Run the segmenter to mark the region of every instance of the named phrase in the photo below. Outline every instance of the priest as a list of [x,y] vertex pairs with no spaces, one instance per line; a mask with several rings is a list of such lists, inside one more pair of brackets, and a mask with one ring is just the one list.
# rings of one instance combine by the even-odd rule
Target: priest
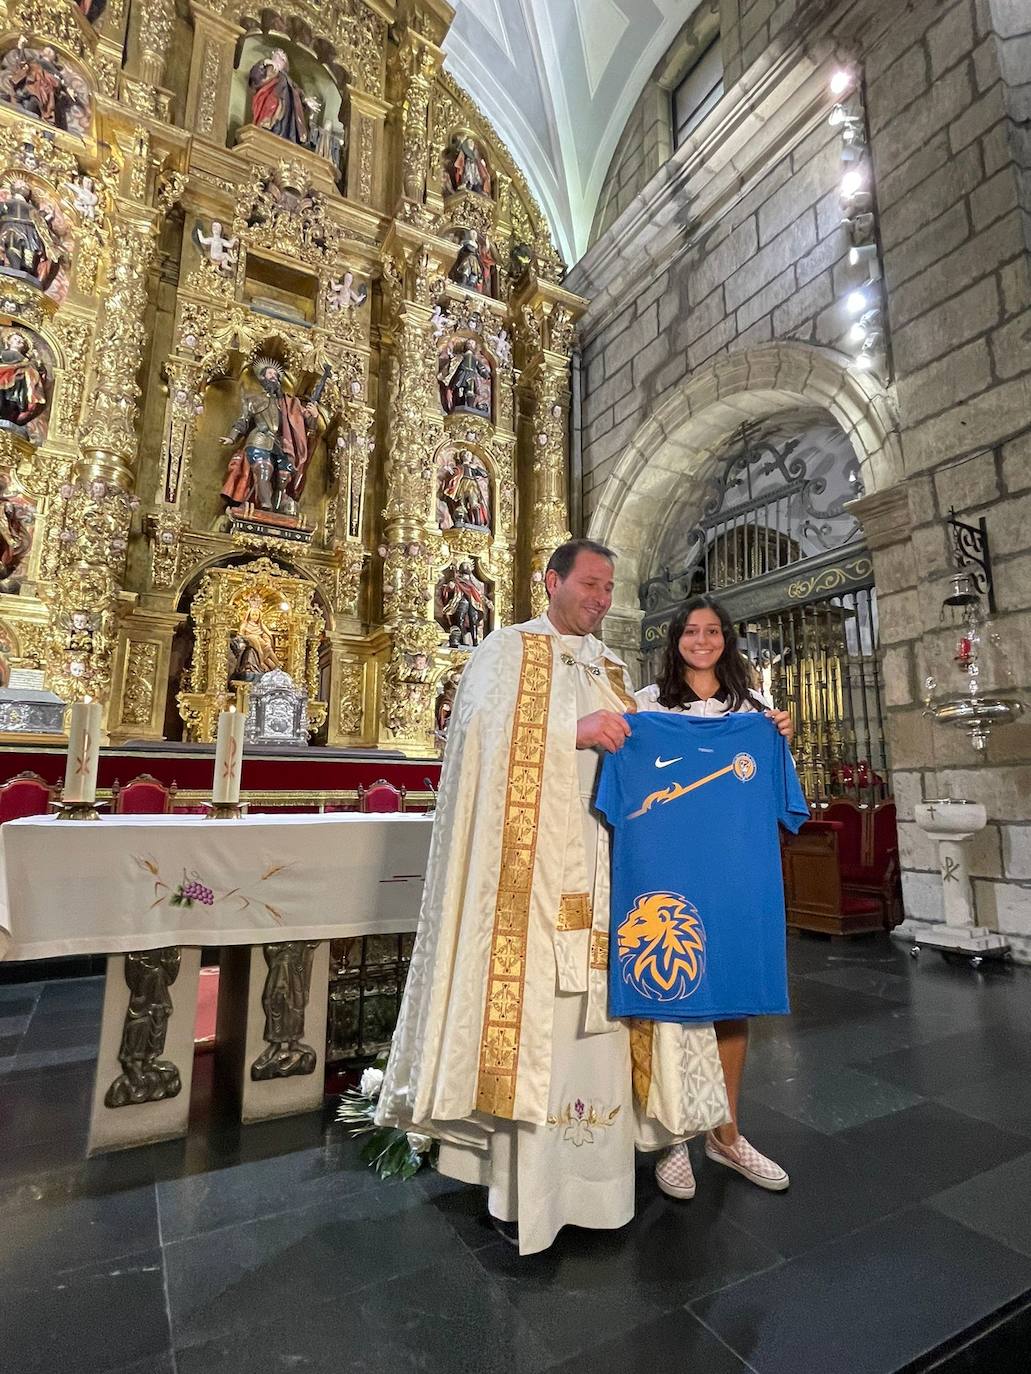
[[624,714],[635,709],[624,663],[595,636],[613,598],[613,553],[591,540],[574,540],[556,549],[544,577],[550,607],[539,619],[491,633],[468,661],[451,712],[418,936],[378,1108],[378,1122],[433,1135],[441,1141],[438,1169],[445,1175],[488,1188],[488,1210],[498,1230],[525,1255],[548,1248],[563,1225],[616,1229],[633,1217],[635,1148],[657,1150],[730,1119],[712,1026],[611,1021],[607,1014],[609,856],[606,830],[591,805],[600,759],[621,747],[630,731]]

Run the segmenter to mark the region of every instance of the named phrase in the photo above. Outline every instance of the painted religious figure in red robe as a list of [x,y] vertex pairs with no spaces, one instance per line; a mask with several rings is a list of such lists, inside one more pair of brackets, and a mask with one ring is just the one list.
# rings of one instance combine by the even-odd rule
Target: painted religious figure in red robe
[[290,78],[288,58],[283,49],[275,49],[270,56],[262,58],[252,66],[248,79],[248,86],[252,93],[251,116],[252,123],[298,145],[308,147],[310,140],[309,111],[318,103],[308,100],[300,86]]
[[260,394],[245,400],[243,411],[221,442],[236,449],[230,461],[222,494],[229,506],[249,504],[261,510],[296,516],[306,480],[308,464],[314,444],[313,433],[319,420],[318,401],[326,374],[311,396],[302,400],[283,391],[283,366],[273,358],[258,359],[253,370],[261,388]]

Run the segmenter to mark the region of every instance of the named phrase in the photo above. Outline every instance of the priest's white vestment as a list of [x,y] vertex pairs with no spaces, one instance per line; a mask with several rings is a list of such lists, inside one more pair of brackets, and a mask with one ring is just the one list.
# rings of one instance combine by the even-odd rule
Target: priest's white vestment
[[495,632],[473,653],[461,679],[449,725],[418,934],[377,1112],[377,1121],[423,1132],[441,1139],[439,1170],[450,1177],[487,1186],[489,1211],[500,1220],[518,1221],[521,1254],[546,1249],[564,1224],[610,1229],[627,1223],[634,1213],[634,1148],[658,1149],[730,1119],[712,1026],[610,1021],[606,1013],[609,909],[609,854],[606,828],[591,807],[601,752],[576,749],[577,720],[602,708],[622,712],[635,709],[624,664],[595,637],[561,636],[546,617]]

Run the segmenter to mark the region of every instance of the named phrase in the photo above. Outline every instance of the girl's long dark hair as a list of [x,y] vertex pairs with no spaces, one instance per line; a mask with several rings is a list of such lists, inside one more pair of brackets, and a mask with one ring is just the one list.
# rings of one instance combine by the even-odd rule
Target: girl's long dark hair
[[695,698],[685,680],[685,664],[679,652],[679,642],[689,618],[696,611],[707,608],[719,617],[725,643],[723,652],[715,667],[715,674],[728,699],[728,710],[736,711],[747,705],[758,709],[750,692],[751,676],[749,665],[738,649],[738,633],[723,605],[709,595],[699,594],[686,601],[675,613],[669,626],[662,664],[658,675],[659,703],[668,708],[686,707]]

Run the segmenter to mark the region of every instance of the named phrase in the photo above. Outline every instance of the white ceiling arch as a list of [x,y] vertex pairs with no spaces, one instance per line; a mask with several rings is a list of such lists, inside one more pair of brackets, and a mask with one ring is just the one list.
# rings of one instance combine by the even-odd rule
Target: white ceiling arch
[[473,97],[504,139],[548,216],[564,259],[571,265],[583,254],[608,165],[631,112],[650,74],[701,0],[453,0],[457,14],[445,42],[446,66]]

